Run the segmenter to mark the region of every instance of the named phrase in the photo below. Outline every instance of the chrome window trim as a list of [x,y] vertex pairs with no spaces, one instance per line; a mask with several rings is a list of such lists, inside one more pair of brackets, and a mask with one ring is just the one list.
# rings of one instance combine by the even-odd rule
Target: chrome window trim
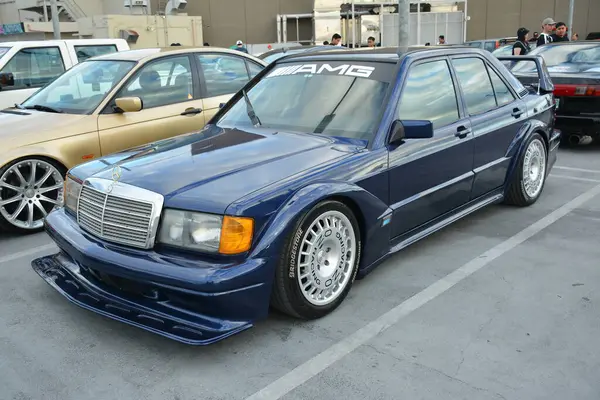
[[100,178],[88,178],[83,181],[80,195],[77,200],[77,210],[76,215],[78,225],[94,236],[98,236],[96,233],[87,231],[79,222],[80,198],[85,186],[102,194],[107,195],[105,201],[103,209],[103,221],[106,204],[110,196],[117,198],[122,198],[126,200],[145,203],[152,205],[152,210],[150,218],[150,230],[144,247],[135,246],[126,241],[119,241],[112,238],[105,238],[103,234],[98,237],[107,241],[121,244],[133,247],[148,249],[153,248],[155,244],[161,215],[164,203],[164,196],[154,192],[142,188],[108,179]]

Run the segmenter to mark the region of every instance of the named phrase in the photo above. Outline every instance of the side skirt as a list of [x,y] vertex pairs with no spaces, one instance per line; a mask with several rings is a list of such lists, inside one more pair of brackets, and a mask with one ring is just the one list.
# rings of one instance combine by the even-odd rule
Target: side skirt
[[388,253],[368,266],[361,268],[358,272],[357,279],[362,279],[371,272],[381,263],[388,258],[403,249],[427,237],[453,223],[481,209],[490,205],[500,203],[504,198],[503,188],[499,188],[491,192],[433,220],[402,235],[395,238],[390,241],[390,249]]

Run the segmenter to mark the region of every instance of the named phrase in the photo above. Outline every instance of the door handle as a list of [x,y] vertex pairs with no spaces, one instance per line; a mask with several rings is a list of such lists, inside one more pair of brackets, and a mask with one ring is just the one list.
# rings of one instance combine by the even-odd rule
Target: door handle
[[520,117],[523,113],[523,111],[518,108],[514,108],[512,113],[511,114],[512,116],[516,118],[520,118]]
[[461,127],[458,127],[455,136],[461,139],[463,139],[467,137],[472,131],[471,129],[463,126],[459,126]]
[[199,108],[188,108],[183,112],[180,115],[184,116],[189,115],[195,115],[199,114],[203,112],[203,110]]

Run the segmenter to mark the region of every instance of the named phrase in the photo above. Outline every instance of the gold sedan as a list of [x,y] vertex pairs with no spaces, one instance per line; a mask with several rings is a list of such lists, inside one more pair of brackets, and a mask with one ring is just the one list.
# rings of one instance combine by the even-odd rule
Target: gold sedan
[[0,111],[0,228],[25,232],[42,229],[45,216],[63,201],[63,180],[67,169],[86,161],[143,144],[201,129],[224,103],[267,65],[264,61],[236,50],[216,48],[178,48],[174,49],[146,49],[121,52],[90,59],[74,67],[40,90],[20,105]]

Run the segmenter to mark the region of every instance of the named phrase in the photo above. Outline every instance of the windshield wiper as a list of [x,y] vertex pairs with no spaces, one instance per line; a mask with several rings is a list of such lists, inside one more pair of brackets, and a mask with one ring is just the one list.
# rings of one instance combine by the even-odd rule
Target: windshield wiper
[[21,105],[22,104],[15,103],[14,106],[15,108],[20,109],[24,109],[26,108]]
[[261,122],[254,110],[250,100],[245,90],[242,91],[246,104],[246,106],[247,114],[255,127],[260,126]]
[[33,109],[39,111],[49,112],[54,113],[63,113],[63,111],[59,109],[53,108],[48,106],[40,105],[35,105],[31,106],[27,106],[24,108],[29,109]]

